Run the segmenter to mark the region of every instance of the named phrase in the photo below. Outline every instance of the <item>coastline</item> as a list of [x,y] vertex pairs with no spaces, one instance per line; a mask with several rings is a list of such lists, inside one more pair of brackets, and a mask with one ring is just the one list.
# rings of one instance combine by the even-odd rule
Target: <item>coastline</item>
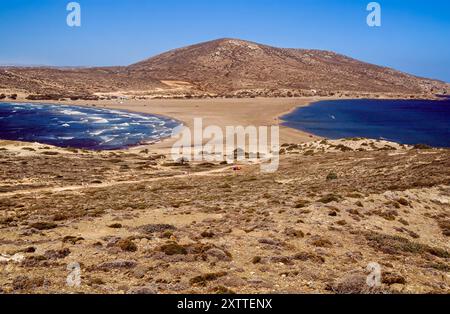
[[[95,107],[116,110],[122,110],[137,113],[157,115],[177,120],[185,126],[189,128],[193,127],[193,118],[203,118],[204,126],[211,125],[216,125],[222,128],[229,126],[246,126],[250,125],[259,126],[265,126],[280,125],[280,143],[302,143],[322,138],[311,134],[281,125],[281,117],[302,106],[307,106],[316,101],[323,99],[333,99],[328,97],[309,97],[307,98],[265,98],[243,99],[203,99],[181,100],[126,100],[121,102],[107,101],[85,101],[81,100],[68,102],[62,101],[31,101],[20,99],[4,102],[29,103],[43,103],[72,106]],[[153,144],[145,144],[122,149],[122,151],[131,151],[149,149],[153,152],[165,154],[169,153],[175,139],[165,138]]]
[[[314,103],[329,100],[343,100],[362,99],[351,97],[316,97],[271,98],[242,98],[188,99],[167,99],[127,100],[115,101],[109,100],[89,101],[85,100],[69,101],[31,101],[23,99],[12,100],[4,102],[29,103],[37,103],[109,109],[159,116],[176,120],[185,127],[192,129],[194,118],[203,118],[204,126],[214,125],[224,129],[228,126],[267,126],[278,125],[280,129],[280,144],[299,144],[324,139],[324,137],[302,130],[283,125],[286,121],[281,119],[301,107],[309,106]],[[170,137],[166,137],[156,141],[123,148],[114,151],[134,151],[148,149],[155,153],[162,154],[169,154],[173,144],[177,140]],[[381,95],[377,97],[368,99],[391,99],[400,100],[409,98],[393,98]],[[216,139],[222,143],[224,139]]]
[[[334,140],[352,138],[364,138],[378,140],[385,140],[405,145],[418,145],[446,149],[450,148],[450,143],[448,139],[448,129],[449,97],[442,97],[438,99],[432,99],[376,98],[322,99],[310,103],[308,108],[300,107],[284,115],[283,125],[290,128],[294,128],[303,132],[310,133],[328,140]],[[424,123],[419,123],[420,127],[415,124],[420,118],[425,119]],[[387,117],[378,112],[391,112]],[[366,121],[365,117],[374,114],[372,118]],[[324,119],[329,115],[333,120]],[[407,106],[408,111],[401,111]],[[395,126],[395,131],[391,130]]]

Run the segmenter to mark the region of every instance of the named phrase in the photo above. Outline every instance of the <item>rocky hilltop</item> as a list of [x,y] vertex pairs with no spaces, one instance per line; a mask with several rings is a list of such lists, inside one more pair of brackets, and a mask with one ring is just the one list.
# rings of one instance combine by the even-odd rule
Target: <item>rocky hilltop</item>
[[181,80],[189,82],[201,89],[208,91],[225,92],[249,89],[267,88],[272,89],[310,89],[332,91],[337,90],[375,92],[398,92],[413,93],[429,91],[440,86],[441,82],[416,77],[391,69],[368,64],[333,52],[316,50],[277,48],[241,40],[229,39],[221,39],[171,51],[127,67],[131,74],[145,73],[150,76],[163,80]]
[[450,85],[440,81],[417,77],[388,68],[362,62],[330,51],[277,48],[242,40],[232,39],[221,39],[173,50],[129,66],[119,67],[87,68],[0,68],[0,91],[34,94],[57,99],[66,96],[74,96],[99,95],[109,93],[119,93],[137,96],[175,96],[188,97],[207,96],[211,97],[224,96],[284,96],[284,97],[317,95],[332,96],[344,93],[433,94],[446,94]]

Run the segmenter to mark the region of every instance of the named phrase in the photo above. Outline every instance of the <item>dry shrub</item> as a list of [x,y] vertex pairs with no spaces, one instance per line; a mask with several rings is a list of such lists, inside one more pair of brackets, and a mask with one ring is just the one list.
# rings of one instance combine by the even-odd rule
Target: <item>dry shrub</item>
[[441,258],[449,258],[450,254],[444,249],[429,246],[429,245],[413,242],[405,238],[398,236],[394,236],[382,234],[374,232],[365,232],[364,235],[370,246],[384,253],[389,254],[402,254],[406,253],[417,254],[423,254],[427,253]]

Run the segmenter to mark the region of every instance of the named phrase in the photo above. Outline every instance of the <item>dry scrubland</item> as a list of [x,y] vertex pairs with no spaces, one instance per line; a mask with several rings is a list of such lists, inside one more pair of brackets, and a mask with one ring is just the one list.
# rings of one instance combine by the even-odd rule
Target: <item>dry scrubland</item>
[[[274,174],[261,174],[259,165],[244,164],[237,174],[229,166],[212,163],[178,164],[147,150],[132,152],[91,152],[54,148],[37,144],[0,142],[0,291],[7,293],[262,293],[449,293],[450,177],[450,150],[415,148],[386,142],[357,139],[339,141],[318,141],[301,145],[283,144],[280,169]],[[371,261],[382,265],[382,287],[372,291],[366,285],[366,267]],[[82,285],[76,289],[66,286],[67,264],[78,261],[82,269]]]

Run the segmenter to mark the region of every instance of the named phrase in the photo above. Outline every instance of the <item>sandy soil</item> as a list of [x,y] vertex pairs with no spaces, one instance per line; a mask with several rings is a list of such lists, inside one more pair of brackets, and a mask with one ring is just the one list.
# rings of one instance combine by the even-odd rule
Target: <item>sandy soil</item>
[[[176,164],[160,155],[144,150],[137,152],[91,152],[50,147],[46,145],[0,141],[0,293],[296,293],[449,293],[449,253],[450,155],[448,150],[422,150],[383,141],[353,139],[330,141],[324,140],[300,144],[286,144],[282,146],[280,170],[274,174],[262,174],[258,165],[242,165],[242,171],[234,172],[228,166],[215,163]],[[372,290],[366,285],[367,265],[374,262],[381,266],[382,286]],[[73,287],[66,284],[72,262],[80,265],[81,285]]]

